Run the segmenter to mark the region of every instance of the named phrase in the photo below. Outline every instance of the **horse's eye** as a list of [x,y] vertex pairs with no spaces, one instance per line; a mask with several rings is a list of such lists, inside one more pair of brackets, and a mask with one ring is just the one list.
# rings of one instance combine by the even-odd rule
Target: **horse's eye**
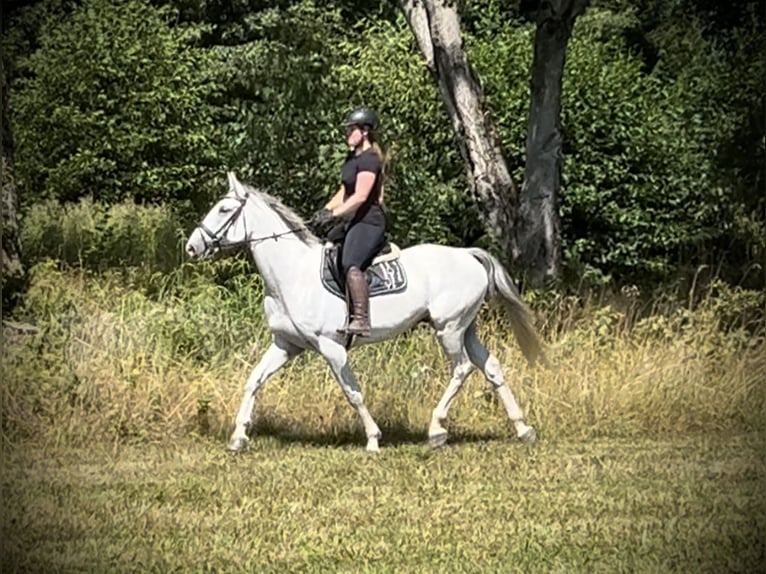
[[219,209],[219,213],[221,214],[225,214],[231,211],[232,209],[229,207],[225,206],[221,206]]

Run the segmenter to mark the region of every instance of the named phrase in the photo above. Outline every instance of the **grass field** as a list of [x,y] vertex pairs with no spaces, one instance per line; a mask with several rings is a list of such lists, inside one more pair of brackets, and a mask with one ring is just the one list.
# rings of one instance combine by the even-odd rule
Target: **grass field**
[[357,440],[326,444],[310,437],[283,437],[278,432],[258,438],[248,455],[230,456],[218,440],[192,439],[151,445],[38,450],[26,443],[7,452],[2,492],[5,503],[3,572],[709,572],[763,572],[766,501],[763,435],[665,437],[655,440],[544,441],[531,448],[503,438],[456,437],[453,445],[437,452],[407,439],[373,456],[361,451]]
[[530,302],[554,367],[548,370],[525,365],[502,317],[490,308],[482,314],[478,333],[503,364],[510,385],[541,440],[531,447],[517,443],[501,405],[485,392],[479,373],[472,375],[450,411],[448,447],[434,452],[425,445],[430,413],[447,385],[449,367],[432,334],[424,327],[380,345],[360,349],[350,357],[369,408],[383,430],[381,455],[367,455],[359,422],[319,357],[304,355],[276,376],[259,394],[254,442],[250,452],[236,458],[224,450],[248,373],[266,345],[258,278],[235,267],[182,267],[176,272],[147,277],[62,269],[54,263],[34,267],[25,302],[14,319],[32,327],[24,333],[4,328],[2,376],[2,573],[11,572],[705,572],[764,572],[766,537],[766,341],[763,293],[715,285],[686,301],[642,301],[630,294],[604,299],[557,295]]

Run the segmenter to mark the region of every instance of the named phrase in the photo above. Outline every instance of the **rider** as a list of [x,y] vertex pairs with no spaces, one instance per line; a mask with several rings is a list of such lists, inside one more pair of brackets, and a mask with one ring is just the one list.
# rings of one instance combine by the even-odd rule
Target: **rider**
[[369,289],[364,272],[385,243],[386,215],[382,205],[384,169],[384,155],[374,135],[379,123],[377,113],[365,107],[360,107],[350,113],[345,121],[347,143],[349,151],[342,167],[340,189],[312,218],[312,223],[323,224],[340,217],[343,221],[330,232],[330,239],[340,243],[340,267],[344,275],[353,306],[353,318],[345,332],[365,336],[370,333],[369,312]]

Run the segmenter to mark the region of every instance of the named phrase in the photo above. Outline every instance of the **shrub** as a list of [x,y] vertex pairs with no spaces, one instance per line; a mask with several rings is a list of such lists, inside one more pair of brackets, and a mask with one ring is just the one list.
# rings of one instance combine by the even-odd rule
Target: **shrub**
[[159,272],[167,272],[179,265],[183,259],[184,228],[177,213],[169,206],[139,206],[129,202],[109,205],[86,198],[80,202],[60,205],[57,200],[48,200],[34,204],[24,215],[21,222],[21,236],[22,250],[27,263],[31,265],[45,259],[54,259],[72,266],[79,266],[94,270],[137,268]]
[[15,84],[13,127],[16,139],[16,169],[25,206],[45,197],[71,202],[87,196],[110,203],[130,199],[152,202],[171,199],[204,201],[205,172],[217,163],[216,132],[213,111],[208,101],[218,89],[212,77],[213,52],[189,46],[194,31],[168,25],[173,15],[168,8],[159,9],[142,0],[86,0],[64,18],[47,18],[39,35],[40,47],[23,63],[23,73]]

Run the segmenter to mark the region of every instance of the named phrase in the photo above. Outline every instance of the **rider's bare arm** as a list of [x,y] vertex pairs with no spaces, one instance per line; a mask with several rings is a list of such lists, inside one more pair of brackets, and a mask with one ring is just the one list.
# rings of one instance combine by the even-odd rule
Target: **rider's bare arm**
[[344,191],[343,185],[341,185],[336,193],[328,202],[325,206],[326,209],[332,210],[339,206],[343,203]]

